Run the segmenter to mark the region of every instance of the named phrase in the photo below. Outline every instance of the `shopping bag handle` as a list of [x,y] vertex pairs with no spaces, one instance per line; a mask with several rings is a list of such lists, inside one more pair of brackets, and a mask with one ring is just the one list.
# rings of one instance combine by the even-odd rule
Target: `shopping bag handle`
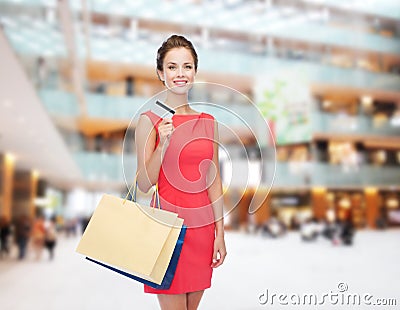
[[[137,192],[138,188],[138,183],[137,179],[138,177],[138,173],[136,173],[135,182],[131,184],[131,185],[128,190],[128,192],[125,198],[123,203],[125,203],[128,197],[131,192],[133,186],[135,185],[133,193],[133,202],[137,202],[136,197]],[[155,185],[155,198],[153,202],[153,209],[157,204],[158,209],[161,209],[160,204],[159,194],[158,187],[158,181]]]

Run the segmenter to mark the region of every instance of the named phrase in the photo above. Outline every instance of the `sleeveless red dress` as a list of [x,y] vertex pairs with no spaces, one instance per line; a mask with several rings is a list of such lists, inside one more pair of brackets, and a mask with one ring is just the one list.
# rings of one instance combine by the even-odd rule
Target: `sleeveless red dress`
[[[166,294],[181,294],[203,290],[211,286],[212,271],[211,267],[215,234],[214,216],[212,206],[207,192],[206,183],[207,172],[212,161],[213,153],[214,127],[214,118],[210,114],[202,113],[194,115],[174,115],[172,119],[174,128],[169,145],[165,153],[158,180],[159,191],[161,208],[178,213],[180,217],[184,219],[184,224],[188,227],[172,284],[168,290],[160,290],[144,285],[145,293]],[[147,115],[151,120],[157,133],[156,147],[158,143],[158,125],[161,120],[157,115],[149,111],[142,114]]]

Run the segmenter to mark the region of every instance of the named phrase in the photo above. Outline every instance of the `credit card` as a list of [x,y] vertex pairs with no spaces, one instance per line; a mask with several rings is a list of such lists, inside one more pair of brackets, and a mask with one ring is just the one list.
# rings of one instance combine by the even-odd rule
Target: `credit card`
[[157,99],[153,107],[152,108],[152,112],[153,112],[157,115],[162,118],[173,118],[171,117],[175,114],[175,110],[168,106],[164,103]]

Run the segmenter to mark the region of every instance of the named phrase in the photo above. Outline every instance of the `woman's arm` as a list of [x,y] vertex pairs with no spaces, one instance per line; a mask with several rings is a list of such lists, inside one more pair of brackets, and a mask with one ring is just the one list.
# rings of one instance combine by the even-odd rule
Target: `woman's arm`
[[150,119],[146,115],[141,115],[138,122],[135,133],[135,139],[137,159],[137,171],[138,173],[137,178],[138,186],[141,191],[146,192],[157,182],[163,158],[169,143],[169,138],[173,130],[171,119],[165,119],[161,121],[158,128],[160,141],[157,147],[155,149],[156,137],[156,131]]
[[221,265],[223,262],[227,253],[226,252],[224,237],[223,205],[223,194],[222,185],[219,167],[218,144],[219,139],[218,128],[218,124],[215,120],[214,130],[213,155],[212,164],[209,169],[207,177],[207,183],[210,184],[208,188],[208,195],[212,204],[213,208],[215,223],[216,237],[214,243],[214,249],[212,267],[215,268]]

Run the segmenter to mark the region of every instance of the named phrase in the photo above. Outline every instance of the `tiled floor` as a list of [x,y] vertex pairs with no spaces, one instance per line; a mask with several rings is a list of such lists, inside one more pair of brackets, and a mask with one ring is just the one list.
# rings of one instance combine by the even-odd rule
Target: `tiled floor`
[[[400,309],[400,230],[392,230],[383,232],[363,230],[357,233],[354,247],[334,246],[322,238],[313,243],[303,243],[297,233],[291,233],[281,239],[273,240],[256,235],[247,235],[239,233],[227,233],[228,256],[225,265],[214,271],[213,286],[206,292],[199,309],[244,309],[386,309]],[[24,262],[18,262],[14,259],[0,260],[0,310],[57,310],[71,309],[86,310],[159,309],[155,295],[144,295],[142,285],[114,274],[90,263],[74,252],[78,239],[59,239],[55,261],[47,261],[47,255],[43,255],[42,261],[35,261],[31,256]],[[397,306],[382,306],[372,305],[379,298],[397,298]],[[345,306],[350,294],[360,298],[360,305],[355,305]],[[305,294],[312,295],[313,300],[324,304],[308,306],[308,298]],[[286,298],[278,299],[280,294],[286,294]],[[345,305],[341,305],[343,296]],[[338,289],[345,290],[341,294]]]

